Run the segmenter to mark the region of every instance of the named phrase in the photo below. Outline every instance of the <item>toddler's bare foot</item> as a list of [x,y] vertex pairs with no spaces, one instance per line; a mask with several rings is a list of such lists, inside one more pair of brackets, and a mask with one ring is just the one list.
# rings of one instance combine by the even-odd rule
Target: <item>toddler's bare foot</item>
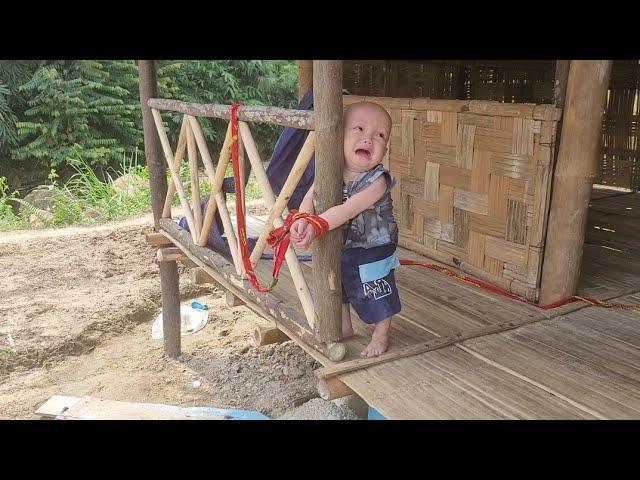
[[375,357],[387,351],[388,347],[388,337],[386,334],[382,335],[376,335],[374,332],[371,342],[367,346],[361,353],[361,356],[366,357]]

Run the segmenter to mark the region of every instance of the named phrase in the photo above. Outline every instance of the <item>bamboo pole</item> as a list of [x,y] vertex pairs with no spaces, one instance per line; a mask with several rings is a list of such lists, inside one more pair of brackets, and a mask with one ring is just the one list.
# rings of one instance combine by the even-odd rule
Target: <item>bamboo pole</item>
[[254,330],[252,338],[253,345],[257,347],[275,343],[281,343],[289,340],[289,337],[276,327],[271,327],[257,326]]
[[[185,117],[183,115],[183,118],[174,160],[174,170],[179,171],[181,163],[183,159],[186,147],[186,132],[187,122]],[[171,218],[171,210],[176,189],[174,183],[170,182],[168,186],[167,193],[165,199],[164,206],[162,214],[162,218]]]
[[145,238],[148,245],[153,246],[158,246],[171,245],[171,241],[161,234],[156,232],[152,232],[146,234]]
[[154,118],[164,153],[166,162],[171,174],[172,179],[178,193],[182,207],[194,241],[194,243],[197,239],[195,235],[195,225],[193,215],[184,190],[179,173],[174,170],[174,160],[170,145],[164,127],[161,116],[158,110],[152,109],[152,114]]
[[[317,214],[321,214],[330,208],[342,202],[343,156],[343,115],[342,92],[342,61],[317,61],[313,62],[314,106],[316,118],[316,149],[314,196]],[[342,302],[340,268],[340,252],[342,244],[342,229],[335,229],[314,241],[313,258],[312,266],[313,270],[315,301],[315,331],[320,341],[333,342],[341,339],[341,306]]]
[[[314,112],[307,110],[296,110],[267,106],[261,106],[243,105],[238,108],[238,119],[242,121],[251,122],[258,122],[276,124],[286,127],[290,127],[308,130],[314,130]],[[218,118],[230,120],[230,105],[205,104],[189,103],[176,100],[171,100],[154,98],[148,100],[147,104],[152,108],[159,110],[175,111],[197,117],[209,117]]]
[[195,228],[195,242],[199,239],[202,226],[202,209],[200,204],[199,181],[197,159],[198,161],[198,152],[193,131],[190,124],[187,129],[187,142],[189,166],[189,172],[192,197],[192,201],[194,216]]
[[548,227],[547,241],[543,263],[540,302],[544,304],[572,295],[576,292],[579,279],[589,201],[596,172],[601,138],[602,120],[612,61],[581,61],[573,60],[570,65],[563,119],[562,134],[555,172]]
[[189,121],[199,149],[207,175],[211,184],[211,196],[204,216],[203,225],[200,236],[197,243],[200,246],[205,246],[207,242],[207,238],[215,215],[217,205],[216,196],[221,192],[227,167],[231,157],[230,147],[231,143],[231,126],[229,123],[219,158],[217,168],[214,168],[212,160],[198,120],[194,117],[189,117]]
[[241,264],[241,259],[239,255],[238,246],[233,226],[226,204],[224,194],[220,191],[215,197],[219,213],[222,220],[227,241],[237,274],[241,275],[243,270]]
[[182,260],[186,259],[186,257],[179,248],[175,247],[167,247],[163,248],[158,248],[156,256],[158,262],[165,262]]
[[[240,121],[239,126],[245,141],[248,156],[256,176],[259,185],[262,191],[263,197],[268,208],[274,211],[277,203],[276,199],[261,161],[258,150],[247,123]],[[297,255],[290,245],[285,254],[286,261],[301,304],[310,327],[313,328],[314,322],[314,312],[313,299],[304,276],[298,260]],[[283,224],[281,212],[275,215],[271,225],[278,227]],[[252,264],[255,265],[264,251],[264,247],[255,259],[254,264],[254,255],[258,248],[257,243],[251,256]],[[267,222],[260,236],[262,237],[270,232],[271,228]],[[310,136],[315,135],[311,131]]]
[[[149,172],[149,180],[155,229],[159,230],[159,224],[162,216],[164,200],[167,192],[167,183],[165,170],[163,165],[160,141],[157,135],[151,110],[148,105],[148,100],[157,95],[156,69],[154,60],[138,60],[139,74],[139,90],[141,105],[143,125],[145,156]],[[177,358],[181,352],[181,326],[179,280],[176,261],[159,263],[163,320],[163,343],[164,353],[170,357]]]
[[265,223],[265,229],[261,232],[251,256],[252,265],[255,265],[264,252],[267,244],[268,233],[272,230],[276,219],[281,219],[281,216],[286,207],[289,200],[306,169],[309,162],[313,156],[315,144],[315,132],[310,132],[277,198],[274,205],[271,209],[268,217]]
[[237,296],[250,308],[258,314],[271,321],[288,336],[299,340],[302,348],[316,358],[315,351],[319,352],[334,363],[344,359],[346,349],[343,343],[328,343],[318,342],[316,336],[305,327],[305,320],[303,315],[270,293],[262,293],[255,290],[247,279],[243,279],[235,272],[227,259],[210,249],[198,246],[189,240],[189,235],[174,222],[169,219],[159,219],[160,231],[176,245],[178,245],[192,262],[201,267],[219,283]]
[[325,380],[322,379],[318,381],[317,389],[320,396],[323,400],[332,400],[354,394],[353,390],[340,380],[337,378],[329,378]]
[[[238,163],[239,179],[237,183],[240,187],[240,191],[235,192],[237,202],[239,201],[246,218],[245,186],[245,171],[244,144],[242,135],[239,129],[237,133],[238,153]],[[236,227],[238,247],[238,252],[242,252],[242,247],[240,239],[240,224],[238,221],[238,213],[236,210]],[[243,262],[240,262],[241,273],[246,275],[246,270]],[[246,228],[244,234],[246,238]]]
[[313,84],[313,60],[298,60],[298,100],[300,101],[305,94],[312,88]]

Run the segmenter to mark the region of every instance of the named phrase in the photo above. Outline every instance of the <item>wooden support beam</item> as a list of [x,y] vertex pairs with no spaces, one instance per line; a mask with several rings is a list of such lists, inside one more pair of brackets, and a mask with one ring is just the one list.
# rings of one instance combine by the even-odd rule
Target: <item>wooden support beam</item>
[[[242,121],[267,123],[308,130],[314,130],[314,112],[307,110],[296,110],[267,106],[242,105],[238,110],[238,118]],[[178,112],[197,117],[204,117],[230,119],[230,106],[228,105],[190,103],[181,101],[153,98],[146,103],[153,109]]]
[[191,261],[201,267],[221,285],[244,301],[247,306],[260,315],[275,323],[277,327],[290,337],[299,339],[304,349],[317,351],[321,353],[334,363],[343,359],[346,352],[344,344],[335,342],[320,343],[314,334],[305,328],[306,320],[302,314],[287,305],[270,293],[261,293],[255,290],[247,279],[243,279],[237,274],[233,265],[225,258],[211,249],[195,245],[190,239],[190,235],[170,219],[160,219],[161,232],[178,245]]
[[217,286],[219,285],[217,281],[211,276],[201,267],[196,267],[190,270],[191,278],[191,282],[197,285],[209,284],[213,284]]
[[[139,87],[143,124],[145,155],[148,168],[154,224],[157,231],[161,219],[167,190],[167,184],[162,156],[162,149],[148,101],[157,95],[156,67],[154,60],[138,60],[139,74]],[[179,281],[177,265],[175,261],[159,263],[159,268],[162,297],[163,326],[164,338],[164,354],[176,359],[181,353],[181,327]]]
[[[342,202],[343,152],[342,61],[314,60],[313,65],[314,105],[316,117],[316,133],[314,197],[317,215],[321,213]],[[342,230],[338,228],[317,239],[314,243],[312,262],[314,284],[315,330],[319,340],[323,342],[337,342],[341,337],[341,303],[340,252],[342,244]]]
[[300,101],[305,94],[313,87],[313,60],[298,60],[298,100]]
[[[252,165],[266,205],[270,210],[270,214],[251,254],[250,260],[255,267],[263,252],[267,243],[267,237],[273,226],[280,227],[283,223],[281,215],[286,208],[286,204],[300,179],[312,155],[315,135],[312,131],[306,140],[286,181],[277,199],[274,194],[261,161],[258,150],[248,125],[244,122],[239,122],[240,131],[245,141],[248,156]],[[313,329],[314,321],[314,308],[313,299],[303,274],[295,252],[290,245],[285,254],[285,259],[309,325]]]
[[178,247],[168,247],[166,248],[158,248],[156,257],[158,262],[181,261],[185,260],[187,258]]
[[[178,145],[176,149],[176,153],[174,159],[174,170],[179,171],[183,159],[187,144],[186,139],[187,121],[185,115],[182,122],[178,140]],[[162,218],[171,218],[171,211],[174,197],[176,190],[175,184],[172,182],[169,183],[162,214]]]
[[202,226],[202,210],[200,204],[199,179],[198,166],[197,162],[198,156],[195,137],[190,124],[186,129],[188,156],[189,172],[192,200],[191,204],[193,209],[195,228],[196,227],[194,241],[199,239]]
[[287,335],[277,328],[273,327],[257,326],[254,330],[252,338],[253,345],[257,347],[275,343],[282,343],[291,339]]
[[243,305],[244,303],[242,300],[231,292],[226,290],[225,295],[225,301],[228,307],[235,307]]
[[540,302],[544,304],[572,295],[576,292],[579,279],[589,202],[597,167],[601,137],[602,120],[612,61],[581,61],[573,60],[570,65],[563,119],[562,134],[555,171],[547,234],[547,241],[543,263]]
[[162,234],[154,232],[150,232],[145,235],[146,240],[147,244],[151,246],[155,246],[172,245],[172,242]]
[[336,378],[330,378],[325,380],[319,380],[317,388],[318,388],[318,392],[321,398],[325,400],[331,400],[344,397],[350,395],[354,394],[353,390],[345,384],[340,380]]

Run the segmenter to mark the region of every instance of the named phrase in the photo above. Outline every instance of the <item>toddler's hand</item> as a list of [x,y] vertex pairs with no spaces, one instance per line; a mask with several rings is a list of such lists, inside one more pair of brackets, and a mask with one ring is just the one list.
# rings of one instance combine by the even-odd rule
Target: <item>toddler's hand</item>
[[315,231],[312,225],[307,223],[302,233],[299,238],[294,239],[292,235],[292,241],[296,247],[302,250],[308,250],[315,237]]
[[306,219],[302,218],[295,221],[292,225],[290,230],[290,234],[291,240],[295,243],[299,242],[304,236],[308,223]]

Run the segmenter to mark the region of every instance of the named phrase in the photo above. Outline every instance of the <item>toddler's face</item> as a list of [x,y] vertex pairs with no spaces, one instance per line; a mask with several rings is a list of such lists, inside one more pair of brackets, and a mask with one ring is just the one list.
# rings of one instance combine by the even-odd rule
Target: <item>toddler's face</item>
[[344,119],[344,154],[346,166],[349,170],[357,172],[364,172],[369,170],[381,163],[386,151],[391,128],[391,120],[387,112],[380,106],[370,103],[353,104],[347,109]]

